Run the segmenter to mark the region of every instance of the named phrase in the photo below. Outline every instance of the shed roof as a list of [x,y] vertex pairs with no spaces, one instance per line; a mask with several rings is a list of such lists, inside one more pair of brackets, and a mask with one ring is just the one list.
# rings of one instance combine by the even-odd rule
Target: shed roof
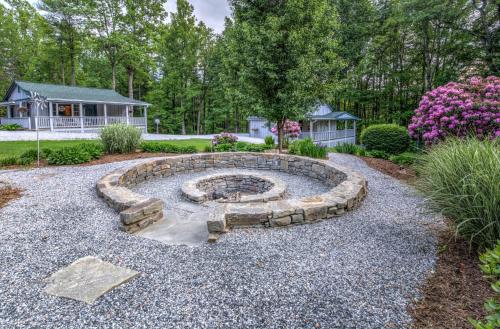
[[321,115],[311,115],[306,117],[310,120],[345,120],[358,121],[361,119],[347,112],[341,112],[331,112],[327,114]]
[[36,92],[51,101],[64,101],[90,103],[123,104],[128,105],[138,105],[147,106],[151,104],[142,101],[129,98],[121,95],[115,91],[108,89],[90,88],[41,83],[37,83],[22,81],[14,81],[8,91],[6,96],[4,97],[4,101],[7,101],[9,96],[17,85],[26,92]]

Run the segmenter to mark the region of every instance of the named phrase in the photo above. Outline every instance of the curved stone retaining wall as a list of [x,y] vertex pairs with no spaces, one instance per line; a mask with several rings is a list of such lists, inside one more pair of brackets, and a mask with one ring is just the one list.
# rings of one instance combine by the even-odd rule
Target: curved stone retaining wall
[[163,201],[153,198],[148,198],[130,191],[128,187],[147,180],[188,172],[197,172],[213,168],[239,168],[263,170],[277,170],[318,179],[332,188],[329,192],[311,197],[275,201],[238,204],[224,204],[210,215],[207,225],[209,232],[216,235],[225,232],[229,228],[256,226],[273,227],[294,224],[302,224],[340,215],[358,205],[367,192],[367,182],[363,176],[329,161],[289,155],[258,153],[241,153],[207,153],[176,156],[153,160],[126,168],[117,170],[103,177],[97,184],[97,192],[112,207],[120,212],[120,216],[124,229],[129,232],[135,232],[163,218]]

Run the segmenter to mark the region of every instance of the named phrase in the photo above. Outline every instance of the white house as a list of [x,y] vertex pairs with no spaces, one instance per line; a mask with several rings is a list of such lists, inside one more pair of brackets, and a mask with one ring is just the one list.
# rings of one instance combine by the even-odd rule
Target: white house
[[[350,113],[333,111],[329,105],[325,104],[318,104],[313,109],[310,114],[306,115],[305,120],[300,121],[302,132],[298,139],[310,138],[316,143],[328,146],[334,146],[338,144],[345,143],[356,144],[356,122],[361,120]],[[270,130],[274,123],[269,123],[266,119],[259,117],[252,116],[248,118],[249,124],[249,133],[251,137],[263,138],[267,136],[274,136]]]
[[[31,130],[35,129],[57,131],[95,131],[108,124],[121,123],[135,126],[147,130],[147,109],[150,104],[145,102],[125,97],[113,90],[27,82],[14,80],[0,104],[0,108],[6,108],[6,115],[0,118],[0,124],[7,124],[14,123]],[[37,112],[32,96],[36,92],[44,101],[43,105]]]

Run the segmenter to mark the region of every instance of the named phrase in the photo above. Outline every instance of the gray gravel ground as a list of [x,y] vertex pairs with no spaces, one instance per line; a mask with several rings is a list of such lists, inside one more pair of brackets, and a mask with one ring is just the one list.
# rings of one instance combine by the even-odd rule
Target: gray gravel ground
[[[0,210],[0,328],[285,328],[408,328],[411,320],[406,310],[408,303],[419,295],[417,289],[434,266],[436,241],[428,227],[433,223],[439,223],[439,219],[422,213],[422,200],[407,186],[368,167],[359,159],[345,155],[333,155],[333,160],[364,173],[369,180],[369,194],[360,208],[339,218],[314,224],[278,229],[254,229],[233,231],[223,236],[218,244],[192,247],[168,245],[119,232],[119,217],[95,195],[94,184],[103,174],[126,164],[119,163],[85,167],[46,168],[41,170],[0,172],[0,178],[7,178],[26,189],[24,197]],[[49,296],[43,292],[43,279],[77,259],[89,255],[142,272],[139,277],[109,292],[91,306],[75,301]]]

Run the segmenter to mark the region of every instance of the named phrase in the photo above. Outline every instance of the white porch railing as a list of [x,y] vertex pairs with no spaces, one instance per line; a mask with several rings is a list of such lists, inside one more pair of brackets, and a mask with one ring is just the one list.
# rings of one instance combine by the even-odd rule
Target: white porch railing
[[346,130],[341,130],[318,132],[313,132],[311,137],[310,132],[302,132],[300,136],[299,135],[299,139],[311,138],[316,142],[327,141],[331,141],[339,139],[349,139],[355,137],[355,130],[353,129],[348,129]]
[[[101,116],[97,117],[48,117],[38,117],[38,129],[52,129],[56,130],[61,129],[74,129],[99,128],[107,125],[119,123],[127,123],[127,117],[105,117]],[[135,126],[146,126],[146,121],[144,117],[129,117],[129,124]],[[36,128],[34,122],[31,128]],[[31,119],[35,122],[35,117]]]

